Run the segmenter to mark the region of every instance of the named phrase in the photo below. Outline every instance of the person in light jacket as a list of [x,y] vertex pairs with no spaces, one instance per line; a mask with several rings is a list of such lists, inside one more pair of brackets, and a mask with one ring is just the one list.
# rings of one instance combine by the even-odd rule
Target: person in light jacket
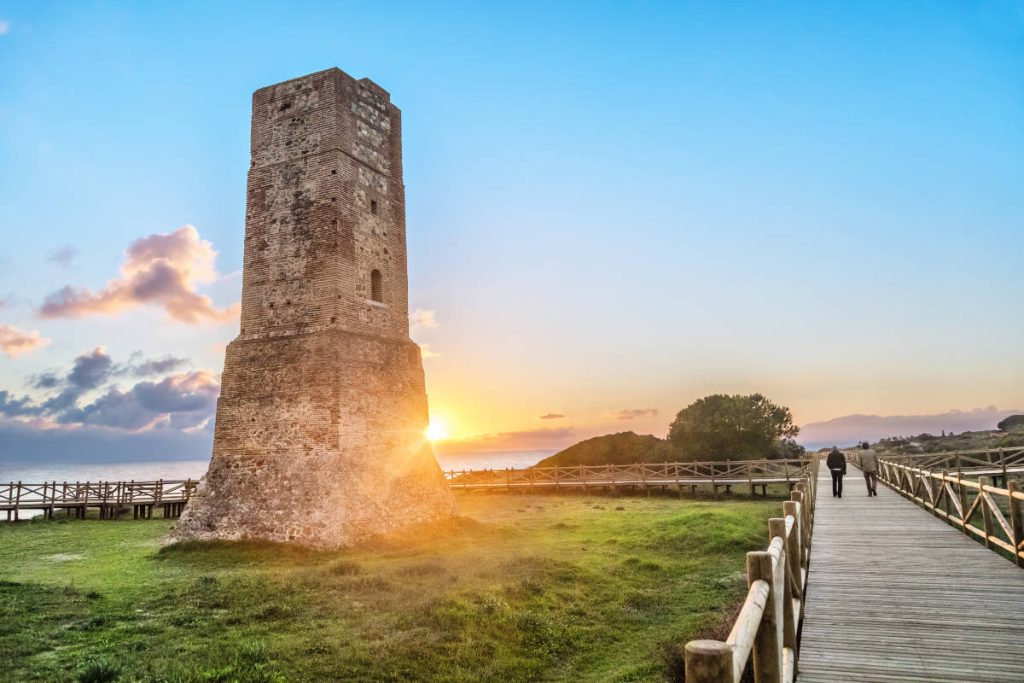
[[830,471],[832,476],[832,481],[833,497],[842,498],[842,479],[847,470],[847,465],[845,455],[834,445],[826,460],[826,465]]
[[869,496],[877,496],[877,479],[879,466],[877,456],[871,449],[868,442],[861,443],[861,451],[859,455],[860,466],[866,483]]

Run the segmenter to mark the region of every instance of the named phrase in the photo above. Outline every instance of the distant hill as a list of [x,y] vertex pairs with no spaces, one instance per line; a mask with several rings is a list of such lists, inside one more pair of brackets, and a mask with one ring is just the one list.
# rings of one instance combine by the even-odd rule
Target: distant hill
[[641,462],[660,462],[671,461],[675,459],[671,454],[671,448],[667,441],[651,435],[639,435],[630,431],[600,436],[585,440],[567,448],[537,463],[536,467],[618,464],[627,464]]
[[1003,430],[967,431],[957,434],[951,433],[936,435],[925,433],[909,436],[900,436],[883,438],[875,445],[880,451],[894,453],[927,453],[955,451],[982,450],[986,449],[1024,447],[1024,424],[1017,427]]

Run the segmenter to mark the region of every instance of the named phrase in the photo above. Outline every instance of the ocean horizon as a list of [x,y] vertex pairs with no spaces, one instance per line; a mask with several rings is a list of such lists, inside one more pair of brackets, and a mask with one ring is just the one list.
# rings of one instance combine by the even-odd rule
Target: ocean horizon
[[[50,481],[64,482],[85,481],[140,481],[198,479],[204,475],[211,460],[207,459],[181,459],[124,461],[114,462],[76,462],[0,461],[0,482],[23,482],[38,483]],[[530,451],[500,451],[435,454],[439,464],[444,471],[516,468],[530,467],[556,451],[550,450]]]

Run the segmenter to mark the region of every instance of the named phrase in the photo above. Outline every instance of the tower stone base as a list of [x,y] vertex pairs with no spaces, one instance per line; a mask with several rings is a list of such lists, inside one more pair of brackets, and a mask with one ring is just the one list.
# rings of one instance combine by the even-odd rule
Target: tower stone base
[[329,329],[294,336],[235,340],[228,346],[217,415],[213,456],[206,476],[169,537],[169,541],[216,539],[290,541],[321,547],[344,547],[369,536],[456,514],[455,502],[424,436],[428,417],[420,348],[413,342]]

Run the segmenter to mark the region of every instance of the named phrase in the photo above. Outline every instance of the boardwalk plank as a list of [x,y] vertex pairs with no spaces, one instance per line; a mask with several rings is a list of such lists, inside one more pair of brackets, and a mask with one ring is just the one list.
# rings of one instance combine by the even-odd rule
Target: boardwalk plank
[[885,487],[880,485],[878,497],[868,497],[858,471],[851,467],[843,499],[832,498],[829,471],[820,469],[807,602],[801,642],[798,683],[861,683],[973,681],[992,683],[1021,683],[1024,679],[1024,570]]

